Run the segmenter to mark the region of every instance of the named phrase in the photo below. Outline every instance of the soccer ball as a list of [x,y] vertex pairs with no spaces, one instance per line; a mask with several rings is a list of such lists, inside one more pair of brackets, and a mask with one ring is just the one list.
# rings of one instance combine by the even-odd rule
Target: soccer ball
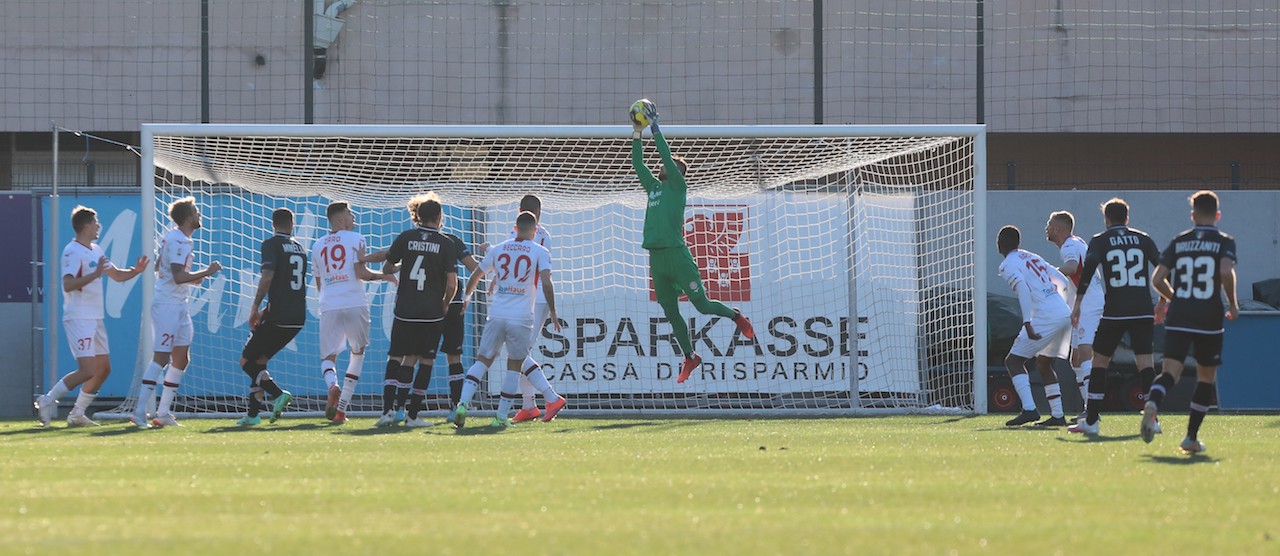
[[641,99],[636,101],[630,106],[629,113],[630,118],[633,124],[642,128],[648,126],[653,122],[650,122],[647,113],[651,111],[656,112],[655,104],[647,99]]

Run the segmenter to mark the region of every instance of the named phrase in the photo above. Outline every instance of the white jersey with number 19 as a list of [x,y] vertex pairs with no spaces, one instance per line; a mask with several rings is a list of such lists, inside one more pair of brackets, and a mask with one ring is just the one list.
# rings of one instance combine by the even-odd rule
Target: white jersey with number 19
[[539,272],[552,269],[550,252],[544,247],[532,241],[513,239],[503,242],[492,248],[478,267],[492,278],[489,313],[489,319],[501,319],[519,322],[532,322],[537,292],[541,287]]
[[342,230],[325,235],[313,243],[311,259],[314,265],[314,272],[319,285],[319,309],[321,313],[332,310],[368,306],[363,283],[356,274],[355,266],[359,256],[364,253],[366,246],[362,235],[353,231]]

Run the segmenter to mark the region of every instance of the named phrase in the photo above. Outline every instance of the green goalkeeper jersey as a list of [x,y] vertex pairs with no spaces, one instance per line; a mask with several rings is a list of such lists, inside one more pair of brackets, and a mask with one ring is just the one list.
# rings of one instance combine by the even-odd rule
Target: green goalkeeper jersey
[[649,250],[684,246],[683,228],[687,196],[687,185],[677,165],[672,158],[669,145],[660,132],[652,135],[666,170],[667,180],[664,184],[644,165],[642,140],[634,138],[632,142],[632,162],[639,179],[648,195],[642,248]]

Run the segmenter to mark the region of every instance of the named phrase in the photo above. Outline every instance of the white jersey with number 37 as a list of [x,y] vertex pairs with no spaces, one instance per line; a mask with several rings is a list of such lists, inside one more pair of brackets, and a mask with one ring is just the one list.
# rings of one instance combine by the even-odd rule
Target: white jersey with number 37
[[[64,293],[64,320],[81,319],[90,319],[99,320],[104,318],[103,280],[97,279],[76,290]],[[95,271],[104,253],[96,243],[86,246],[74,240],[67,244],[63,251],[61,272],[62,276],[80,277]],[[112,263],[108,262],[108,269]]]
[[1030,321],[1034,318],[1056,318],[1070,315],[1070,309],[1064,297],[1069,281],[1063,274],[1037,254],[1020,249],[1015,249],[1009,253],[999,267],[999,276],[1004,279],[1019,298],[1024,320]]
[[492,278],[489,311],[489,318],[524,322],[533,320],[534,305],[541,286],[539,272],[552,269],[550,251],[533,241],[510,239],[490,249],[479,268]]
[[356,274],[355,266],[358,258],[366,249],[363,235],[353,231],[341,230],[320,238],[313,243],[311,258],[313,262],[315,275],[319,285],[319,309],[321,313],[331,310],[368,306],[363,284]]

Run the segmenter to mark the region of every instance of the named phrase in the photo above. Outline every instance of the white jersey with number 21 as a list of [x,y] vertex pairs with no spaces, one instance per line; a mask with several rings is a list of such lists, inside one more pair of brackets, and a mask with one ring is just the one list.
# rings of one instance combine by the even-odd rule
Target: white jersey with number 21
[[489,311],[489,319],[501,319],[521,322],[532,321],[534,306],[541,288],[539,275],[542,270],[550,270],[552,266],[549,250],[533,241],[510,239],[490,249],[479,268],[492,278]]
[[365,242],[362,235],[353,231],[341,230],[320,238],[313,243],[311,258],[313,262],[315,275],[320,285],[319,306],[321,313],[326,311],[367,306],[367,300],[363,283],[356,274],[355,266],[358,258],[365,250]]

